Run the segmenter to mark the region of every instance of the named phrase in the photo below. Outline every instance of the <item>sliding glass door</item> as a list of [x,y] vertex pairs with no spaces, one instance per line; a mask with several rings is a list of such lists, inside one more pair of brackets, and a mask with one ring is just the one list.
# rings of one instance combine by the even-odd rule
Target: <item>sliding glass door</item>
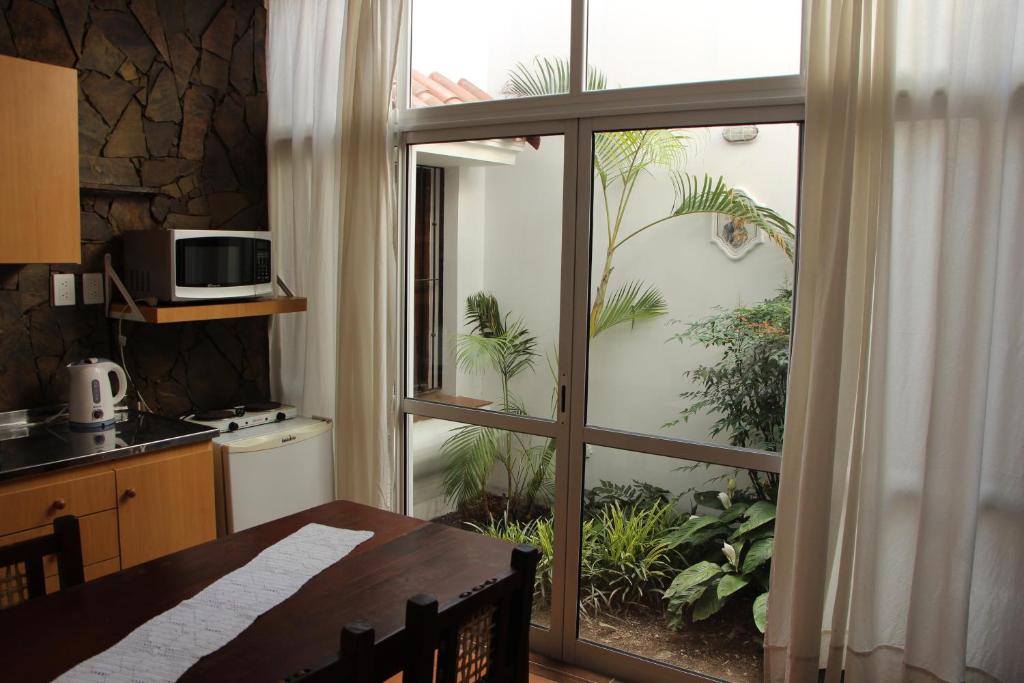
[[753,112],[739,121],[705,115],[628,117],[583,121],[580,125],[578,196],[568,517],[576,538],[567,539],[567,592],[577,599],[562,615],[575,632],[566,642],[567,656],[629,680],[685,680],[678,669],[729,681],[761,681],[762,643],[783,435],[795,268],[800,129],[780,112]]
[[696,680],[695,675],[740,681],[760,679],[761,643],[778,486],[793,297],[800,134],[798,108],[601,118],[405,133],[406,397],[403,401],[407,513],[507,540],[536,544],[544,553],[536,589],[534,649],[630,680]]
[[[561,122],[539,126],[489,127],[474,135],[453,138],[450,132],[409,134],[405,153],[407,188],[406,387],[405,426],[407,513],[502,539],[530,543],[543,547],[534,613],[535,643],[555,655],[561,648],[562,581],[555,578],[556,544],[568,536],[556,509],[564,476],[557,471],[569,442],[567,411],[563,390],[569,377],[571,300],[575,203],[576,123]],[[424,191],[422,178],[434,178],[433,191]]]

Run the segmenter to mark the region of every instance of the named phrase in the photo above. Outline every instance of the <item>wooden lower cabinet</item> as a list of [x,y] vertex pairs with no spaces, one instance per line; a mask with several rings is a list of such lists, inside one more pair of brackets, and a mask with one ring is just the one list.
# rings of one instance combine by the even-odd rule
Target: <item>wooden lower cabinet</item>
[[198,446],[179,449],[165,457],[137,464],[126,463],[115,467],[122,569],[216,538],[212,452],[209,443]]
[[[52,519],[63,514],[79,516],[85,577],[87,581],[216,538],[212,443],[205,442],[127,458],[120,460],[0,483],[0,546],[52,533]],[[45,563],[47,592],[58,590],[56,559],[48,557]]]

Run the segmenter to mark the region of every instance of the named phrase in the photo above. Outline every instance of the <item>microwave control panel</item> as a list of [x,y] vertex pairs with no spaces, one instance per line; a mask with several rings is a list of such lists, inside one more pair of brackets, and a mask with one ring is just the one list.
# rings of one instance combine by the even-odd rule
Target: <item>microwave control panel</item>
[[271,265],[270,240],[257,240],[255,248],[255,280],[257,284],[267,283],[271,282]]

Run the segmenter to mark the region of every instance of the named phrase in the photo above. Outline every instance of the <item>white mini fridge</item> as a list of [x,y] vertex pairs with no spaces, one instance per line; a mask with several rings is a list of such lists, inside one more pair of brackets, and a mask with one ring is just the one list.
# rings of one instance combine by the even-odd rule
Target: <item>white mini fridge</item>
[[221,534],[239,531],[334,500],[333,423],[328,420],[298,417],[291,419],[223,434],[214,439],[218,479],[218,527]]

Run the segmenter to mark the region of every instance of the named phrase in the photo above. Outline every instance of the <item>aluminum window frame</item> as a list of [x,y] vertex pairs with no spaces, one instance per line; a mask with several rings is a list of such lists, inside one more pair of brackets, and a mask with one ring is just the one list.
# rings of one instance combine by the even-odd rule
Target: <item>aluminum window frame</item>
[[[577,618],[584,454],[587,443],[652,455],[779,473],[782,454],[606,428],[585,423],[590,283],[590,214],[592,203],[592,134],[601,130],[787,123],[804,124],[808,1],[805,0],[800,75],[585,91],[582,65],[586,63],[587,0],[571,0],[570,93],[543,97],[498,100],[412,109],[409,105],[411,0],[405,3],[405,19],[396,72],[398,108],[390,120],[396,149],[397,229],[399,247],[401,335],[398,441],[401,451],[403,511],[411,511],[412,476],[406,427],[416,415],[509,430],[556,439],[554,516],[556,537],[550,629],[532,628],[531,645],[534,651],[622,678],[660,683],[716,680],[709,674],[691,672],[578,638]],[[559,379],[566,393],[566,404],[555,420],[513,415],[422,400],[409,396],[408,375],[410,314],[407,296],[409,277],[409,145],[522,136],[526,135],[563,135],[564,146],[559,349]]]

